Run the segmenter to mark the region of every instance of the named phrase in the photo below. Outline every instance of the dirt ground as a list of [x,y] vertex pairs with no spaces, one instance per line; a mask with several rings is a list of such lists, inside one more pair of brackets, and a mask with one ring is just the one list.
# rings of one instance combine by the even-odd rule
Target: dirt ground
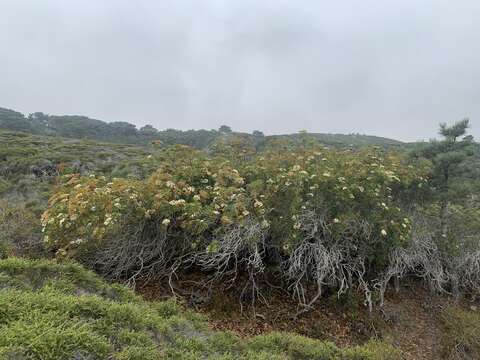
[[442,359],[442,355],[444,348],[442,341],[442,324],[438,316],[442,307],[448,300],[436,297],[432,297],[428,292],[420,288],[403,290],[399,295],[389,297],[385,307],[386,313],[395,318],[388,324],[388,336],[396,347],[402,350],[405,359],[414,359],[429,360]]
[[[432,295],[418,284],[411,287],[403,287],[398,294],[392,290],[388,292],[384,310],[370,315],[360,296],[344,296],[338,299],[336,294],[327,295],[310,311],[296,318],[292,316],[298,312],[297,304],[285,293],[279,290],[269,294],[269,303],[257,301],[254,308],[244,304],[242,312],[237,291],[218,289],[208,295],[193,292],[189,295],[182,294],[186,306],[206,315],[213,329],[231,331],[242,337],[246,337],[274,331],[287,331],[322,340],[329,340],[340,346],[360,344],[373,337],[387,340],[402,351],[405,360],[442,360],[442,324],[438,316],[440,309],[450,300]],[[138,287],[138,292],[151,301],[171,296],[169,287],[151,283],[147,285]]]

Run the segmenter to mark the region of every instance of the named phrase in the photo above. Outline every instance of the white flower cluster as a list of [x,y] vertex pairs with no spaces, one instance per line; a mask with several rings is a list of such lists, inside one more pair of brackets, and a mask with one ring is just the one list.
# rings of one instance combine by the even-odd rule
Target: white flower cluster
[[182,206],[186,204],[186,201],[184,199],[180,199],[178,200],[173,200],[169,201],[169,204],[173,206]]

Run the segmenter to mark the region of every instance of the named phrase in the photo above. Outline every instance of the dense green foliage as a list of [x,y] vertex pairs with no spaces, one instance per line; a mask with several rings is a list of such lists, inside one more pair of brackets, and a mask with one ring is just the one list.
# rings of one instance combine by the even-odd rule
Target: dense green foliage
[[405,252],[397,252],[394,268],[398,275],[416,272],[428,282],[431,288],[441,292],[454,294],[457,300],[461,293],[467,293],[476,297],[480,292],[480,242],[479,223],[480,200],[477,193],[480,182],[478,175],[478,146],[467,132],[469,121],[465,119],[450,126],[441,123],[440,130],[441,140],[433,140],[416,148],[412,154],[414,158],[428,160],[432,166],[428,189],[423,200],[415,204],[418,225],[410,249]]
[[194,264],[206,271],[215,270],[215,280],[223,280],[225,276],[233,282],[241,272],[250,274],[244,290],[250,289],[256,295],[258,278],[271,275],[266,268],[280,268],[283,279],[302,303],[305,299],[305,292],[311,282],[341,283],[338,292],[347,291],[346,277],[359,283],[368,295],[372,288],[367,279],[374,278],[387,266],[389,254],[395,249],[407,245],[411,230],[411,219],[402,207],[402,197],[419,191],[426,184],[428,168],[409,166],[406,157],[374,149],[357,152],[346,150],[331,150],[314,145],[282,153],[272,149],[247,159],[242,155],[232,158],[218,155],[210,156],[187,147],[179,146],[159,152],[152,160],[158,164],[158,170],[144,180],[133,180],[91,175],[87,177],[67,176],[49,201],[49,206],[42,218],[44,241],[61,256],[72,256],[92,264],[105,275],[118,277],[161,276]]
[[[152,141],[159,141],[166,146],[177,144],[187,145],[200,149],[207,149],[224,138],[239,135],[245,136],[260,146],[266,141],[288,140],[294,143],[298,141],[298,135],[276,136],[265,137],[260,131],[255,131],[251,134],[241,134],[233,132],[231,128],[225,125],[221,126],[218,130],[193,130],[183,131],[172,129],[168,129],[160,131],[149,125],[137,129],[134,125],[124,122],[106,122],[89,118],[84,116],[61,116],[49,115],[39,112],[31,114],[27,117],[16,111],[0,108],[0,129],[19,131],[40,135],[58,136],[72,138],[81,138],[108,142],[138,144],[146,144]],[[344,146],[383,145],[381,146],[401,145],[401,142],[380,137],[355,134],[350,135],[332,134],[313,134],[312,136],[318,141],[324,144],[338,146]]]
[[[57,175],[68,173],[88,173],[94,171],[98,173],[112,173],[116,171],[122,171],[122,166],[139,158],[144,159],[152,150],[152,148],[121,144],[106,144],[83,140],[77,140],[54,137],[38,136],[16,132],[0,131],[0,194],[8,193],[21,198],[23,194],[30,201],[34,200],[31,191],[36,190],[41,193],[47,191]],[[135,174],[136,168],[131,166],[128,173],[121,173],[125,176]]]
[[8,129],[14,131],[18,131],[33,132],[35,131],[32,126],[31,122],[27,119],[26,119],[22,113],[7,109],[3,108],[0,108],[0,127],[4,129]]
[[[440,212],[441,224],[440,228],[441,236],[447,237],[447,229],[448,207],[450,202],[462,203],[470,192],[466,185],[465,174],[460,171],[460,166],[468,157],[473,155],[473,138],[465,135],[469,124],[468,119],[458,122],[449,128],[444,124],[441,125],[440,133],[444,138],[439,141],[433,140],[427,145],[420,148],[417,155],[429,159],[433,165],[433,173],[431,182],[433,194],[440,205]],[[459,138],[463,136],[463,140]]]
[[47,360],[75,358],[90,359],[200,359],[331,359],[380,360],[394,359],[396,354],[392,347],[384,344],[372,342],[360,347],[340,349],[330,343],[326,343],[288,334],[274,333],[245,340],[241,340],[232,334],[213,332],[208,329],[203,319],[184,310],[174,301],[154,303],[146,302],[122,286],[108,285],[93,274],[72,263],[61,264],[50,261],[32,261],[14,258],[0,260],[0,359],[36,359]]
[[15,251],[18,255],[28,252],[37,255],[41,252],[40,233],[40,217],[45,208],[52,188],[55,184],[59,175],[73,173],[88,174],[92,172],[99,174],[115,174],[128,177],[141,178],[146,170],[142,163],[153,150],[151,147],[143,147],[120,144],[103,144],[90,141],[33,135],[18,132],[4,131],[0,130],[0,245],[0,253]]
[[[357,154],[349,151],[334,151],[320,148],[295,152],[281,156],[274,152],[264,154],[235,168],[231,162],[222,157],[209,157],[187,148],[173,148],[159,154],[157,160],[160,168],[145,181],[127,180],[116,178],[110,181],[105,177],[88,177],[66,176],[64,183],[50,200],[50,207],[44,215],[44,233],[56,246],[65,247],[69,243],[61,243],[72,237],[87,241],[93,240],[97,234],[100,239],[120,221],[125,213],[132,223],[141,223],[145,221],[160,222],[172,232],[180,231],[190,238],[194,248],[201,245],[195,242],[207,232],[213,233],[222,225],[239,224],[253,220],[261,224],[267,230],[272,222],[275,227],[269,237],[276,236],[276,246],[282,249],[291,247],[302,233],[301,214],[325,208],[329,210],[325,217],[330,233],[342,233],[351,221],[362,219],[371,223],[375,241],[386,238],[380,242],[393,241],[400,243],[408,237],[410,222],[398,206],[401,191],[415,187],[421,187],[425,180],[421,171],[414,172],[412,168],[402,164],[401,158],[370,152]],[[83,239],[85,235],[93,238]]]

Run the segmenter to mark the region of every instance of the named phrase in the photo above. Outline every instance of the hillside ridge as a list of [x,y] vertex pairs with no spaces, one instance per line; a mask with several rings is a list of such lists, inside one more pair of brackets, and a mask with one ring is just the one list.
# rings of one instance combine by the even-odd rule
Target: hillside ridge
[[[0,107],[0,129],[24,132],[39,135],[60,136],[70,138],[80,138],[118,143],[145,144],[155,140],[159,140],[168,145],[175,144],[189,145],[201,149],[206,148],[223,136],[231,134],[247,137],[251,140],[258,142],[269,140],[286,139],[296,141],[302,134],[296,134],[265,135],[261,132],[256,130],[250,134],[233,131],[229,126],[223,125],[217,130],[200,129],[196,130],[178,130],[170,128],[159,130],[151,125],[146,125],[139,128],[132,123],[120,121],[108,122],[79,115],[51,115],[40,112],[35,112],[26,116],[20,112]],[[365,145],[396,146],[404,144],[400,141],[379,136],[355,134],[308,133],[309,136],[324,144],[335,146],[361,146]]]

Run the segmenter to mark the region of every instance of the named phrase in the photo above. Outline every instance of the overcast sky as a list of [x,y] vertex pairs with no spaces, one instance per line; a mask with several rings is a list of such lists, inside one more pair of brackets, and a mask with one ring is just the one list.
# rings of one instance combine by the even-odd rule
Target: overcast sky
[[296,132],[302,129],[312,132],[350,133],[356,132],[408,140],[428,139],[436,134],[437,124],[471,117],[473,134],[480,138],[480,0],[338,0],[169,0],[0,0],[0,106],[27,113],[38,111],[53,114],[79,114],[108,121],[126,121],[141,125],[149,123],[160,129],[217,128],[224,123],[239,131],[261,130],[267,134]]

